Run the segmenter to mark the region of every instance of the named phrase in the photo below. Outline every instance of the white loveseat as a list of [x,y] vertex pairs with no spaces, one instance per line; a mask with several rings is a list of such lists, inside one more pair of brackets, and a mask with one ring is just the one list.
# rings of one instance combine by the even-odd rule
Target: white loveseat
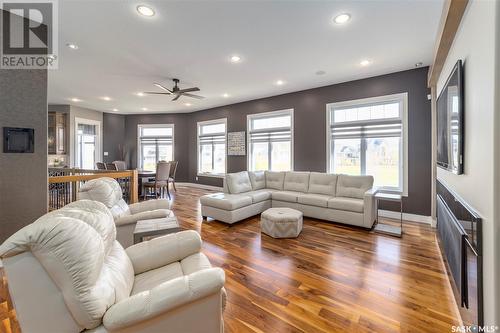
[[116,231],[111,213],[103,204],[95,201],[80,200],[47,214],[15,233],[0,246],[0,254],[8,281],[9,289],[23,333],[86,332],[102,333],[109,332],[201,332],[222,333],[223,329],[222,315],[225,301],[224,272],[221,268],[212,268],[206,256],[201,253],[201,240],[196,231],[185,231],[157,238],[131,246],[125,250],[115,239]]
[[107,177],[95,179],[85,183],[79,188],[78,199],[86,199],[101,202],[109,208],[115,221],[117,234],[116,238],[124,248],[133,244],[133,234],[137,221],[142,220],[153,219],[174,216],[173,212],[169,209],[170,205],[168,200],[164,199],[158,199],[145,201],[127,205],[122,196],[122,190],[118,182],[114,179]]
[[209,217],[230,224],[258,214],[271,207],[287,207],[296,209],[302,212],[305,216],[367,228],[371,228],[375,220],[376,216],[374,197],[376,190],[373,186],[373,176],[355,176],[330,174],[314,172],[272,172],[268,171],[252,172],[243,171],[238,173],[227,174],[224,180],[224,193],[218,193],[206,195],[200,198],[202,217]]

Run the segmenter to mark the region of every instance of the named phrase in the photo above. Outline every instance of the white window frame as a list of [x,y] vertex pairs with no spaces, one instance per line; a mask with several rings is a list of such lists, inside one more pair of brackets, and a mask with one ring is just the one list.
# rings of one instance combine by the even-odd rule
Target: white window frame
[[142,163],[142,159],[141,138],[141,128],[149,128],[168,127],[172,128],[172,159],[174,162],[175,158],[175,124],[138,124],[137,127],[137,163],[138,169],[142,169],[143,168]]
[[74,139],[73,137],[74,149],[73,163],[76,167],[80,167],[77,164],[78,158],[77,153],[78,155],[78,124],[91,125],[96,125],[96,135],[95,158],[95,162],[101,162],[103,159],[103,140],[102,125],[101,121],[77,117],[75,117],[74,124]]
[[[383,103],[393,101],[397,101],[401,102],[402,108],[400,117],[402,121],[402,141],[400,155],[403,155],[400,159],[400,183],[403,188],[397,189],[390,187],[380,187],[380,191],[397,193],[408,197],[408,92],[395,94],[359,99],[326,104],[326,154],[327,158],[326,163],[326,168],[327,172],[331,172],[331,167],[330,163],[331,159],[331,141],[331,110],[333,109],[354,107],[358,106]],[[347,122],[342,122],[342,125],[365,123],[365,124],[379,120],[371,120]]]
[[[251,132],[252,134],[251,125],[251,121],[254,119],[277,117],[283,115],[291,115],[290,133],[291,131],[291,161],[290,165],[291,169],[290,171],[294,171],[294,110],[295,109],[292,108],[280,110],[261,113],[251,114],[247,115],[247,151],[248,149],[247,158],[247,170],[251,171],[251,154],[252,154],[251,147]],[[269,155],[271,152],[269,150]],[[269,165],[270,167],[270,160]]]
[[[197,122],[197,133],[196,131],[197,137],[197,176],[205,177],[224,178],[227,171],[227,134],[228,130],[227,125],[227,118],[221,118],[217,119],[210,120]],[[224,123],[225,125],[225,167],[224,165],[225,170],[223,174],[215,173],[204,173],[200,172],[200,134],[200,126],[215,124],[219,124],[220,123]]]

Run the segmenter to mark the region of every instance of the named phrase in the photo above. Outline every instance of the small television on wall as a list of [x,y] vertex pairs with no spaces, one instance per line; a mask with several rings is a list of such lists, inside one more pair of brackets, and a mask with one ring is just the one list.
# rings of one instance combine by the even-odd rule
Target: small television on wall
[[3,153],[34,153],[34,129],[30,128],[20,128],[4,127],[3,130],[4,137],[3,140]]
[[464,83],[462,61],[458,60],[448,78],[437,100],[437,163],[440,167],[450,171],[456,174],[463,174],[464,170]]

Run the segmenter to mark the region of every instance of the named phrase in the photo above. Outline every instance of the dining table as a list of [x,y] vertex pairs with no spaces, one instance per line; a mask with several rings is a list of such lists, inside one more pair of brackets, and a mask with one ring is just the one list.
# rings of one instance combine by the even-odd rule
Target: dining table
[[144,177],[145,178],[147,179],[151,178],[155,178],[156,176],[156,171],[142,170],[138,170],[138,194],[140,198],[142,195],[143,186],[142,186]]

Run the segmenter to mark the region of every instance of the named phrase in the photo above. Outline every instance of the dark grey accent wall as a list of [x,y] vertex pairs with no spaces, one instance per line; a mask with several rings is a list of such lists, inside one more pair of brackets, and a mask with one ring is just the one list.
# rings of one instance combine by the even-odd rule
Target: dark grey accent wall
[[189,167],[188,163],[189,159],[189,149],[196,150],[196,146],[187,146],[188,132],[187,124],[190,118],[185,114],[154,114],[152,115],[130,115],[126,116],[125,125],[125,132],[126,134],[124,140],[128,154],[128,159],[127,163],[133,168],[137,168],[137,129],[139,124],[174,124],[174,159],[179,161],[176,177],[178,182],[185,182],[189,179],[188,174]]
[[125,148],[125,124],[126,118],[124,115],[105,113],[103,115],[103,152],[108,154],[108,156],[103,156],[104,163],[110,163],[117,160],[122,160],[129,161],[128,152]]
[[[182,166],[183,181],[209,185],[222,186],[221,178],[197,177],[197,122],[227,117],[228,131],[246,131],[247,115],[257,113],[294,108],[294,168],[298,171],[304,170],[326,172],[326,104],[335,102],[408,92],[408,167],[409,195],[404,201],[404,212],[430,216],[431,174],[431,113],[430,102],[427,98],[427,68],[420,68],[375,77],[322,87],[205,110],[187,114],[147,115],[126,116],[126,139],[135,157],[137,124],[142,123],[161,123],[174,122],[176,127],[176,157]],[[245,156],[241,157],[227,156],[228,172],[235,172],[247,169]],[[384,206],[382,208],[397,209],[393,206]],[[182,150],[182,155],[177,155],[177,150]],[[183,133],[179,132],[178,127],[184,129]]]
[[[0,243],[15,232],[47,212],[48,186],[47,157],[47,70],[17,70],[11,69],[9,70],[0,70],[0,171]],[[12,127],[34,128],[35,134],[35,142],[34,153],[19,154],[3,153],[3,126]]]

